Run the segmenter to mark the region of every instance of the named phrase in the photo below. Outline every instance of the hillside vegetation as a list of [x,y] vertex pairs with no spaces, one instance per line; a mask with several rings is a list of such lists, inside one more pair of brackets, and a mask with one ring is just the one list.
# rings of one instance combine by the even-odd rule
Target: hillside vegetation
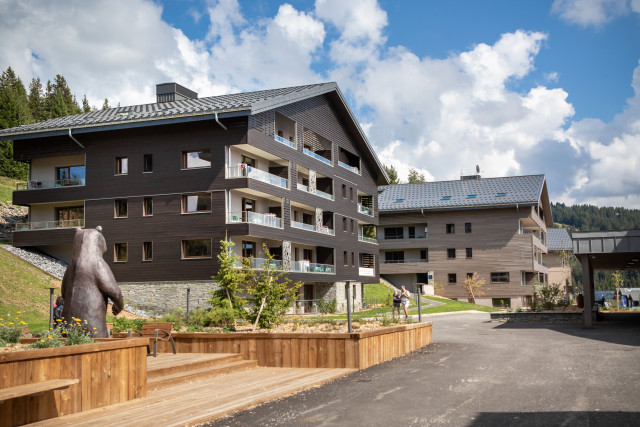
[[0,249],[0,293],[0,318],[10,314],[18,317],[23,321],[27,322],[31,331],[37,331],[48,327],[49,309],[49,292],[48,288],[55,279],[21,259],[4,250]]

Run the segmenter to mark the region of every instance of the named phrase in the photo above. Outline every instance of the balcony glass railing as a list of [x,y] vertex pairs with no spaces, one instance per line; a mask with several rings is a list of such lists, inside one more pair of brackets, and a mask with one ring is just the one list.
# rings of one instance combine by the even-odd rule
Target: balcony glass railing
[[320,161],[329,165],[331,165],[331,160],[324,158],[326,157],[321,156],[306,148],[304,148],[303,152],[307,155],[308,155]]
[[[268,262],[269,262],[269,260],[261,258],[249,258],[251,269],[262,269],[264,264]],[[273,267],[277,269],[282,269],[282,261],[280,260],[271,260],[270,262]]]
[[228,178],[239,178],[246,177],[270,184],[278,187],[287,188],[287,179],[278,176],[262,170],[247,165],[243,163],[228,168]]
[[335,235],[334,232],[334,230],[328,227],[323,226],[318,230],[317,231],[323,234],[331,235]]
[[307,224],[300,222],[291,220],[291,227],[294,228],[302,229],[310,231],[316,231],[315,226],[312,224]]
[[274,214],[266,214],[249,211],[243,211],[241,212],[229,212],[227,216],[228,220],[228,223],[248,223],[260,225],[277,228],[281,228],[282,223],[281,222],[282,220]]
[[340,161],[338,161],[338,165],[357,174],[359,174],[359,170],[357,167],[349,165]]
[[322,191],[320,190],[316,190],[315,194],[318,196],[325,198],[329,200],[333,200],[333,195]]
[[321,273],[326,274],[334,274],[335,270],[333,265],[314,263],[304,260],[300,261],[291,262],[291,266],[290,271],[295,272]]
[[295,144],[292,142],[280,136],[276,135],[274,135],[274,139],[279,142],[290,147],[295,149]]
[[15,223],[15,231],[41,230],[48,229],[70,228],[79,227],[84,227],[84,219],[76,219],[72,220],[46,221],[34,222]]
[[74,179],[69,179],[49,181],[30,180],[26,182],[18,183],[16,185],[16,190],[25,190],[40,189],[55,188],[77,186],[85,186],[85,178],[76,178]]
[[301,190],[302,191],[317,195],[317,196],[325,198],[329,200],[333,200],[333,195],[322,191],[317,189],[315,191],[311,191],[308,186],[300,183],[297,184],[297,189]]
[[359,203],[358,206],[358,212],[372,216],[373,216],[373,209],[369,207],[363,205]]
[[308,186],[300,183],[297,183],[297,189],[305,192],[309,192],[309,190]]
[[364,242],[370,243],[377,244],[378,242],[376,238],[371,238],[363,236],[358,236],[358,240]]

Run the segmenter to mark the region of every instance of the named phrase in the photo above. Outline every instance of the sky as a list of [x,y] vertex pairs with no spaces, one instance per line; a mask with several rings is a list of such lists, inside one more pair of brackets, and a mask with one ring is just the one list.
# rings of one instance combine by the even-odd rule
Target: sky
[[92,105],[100,107],[106,97],[112,107],[155,102],[155,84],[174,81],[199,93],[199,97],[333,81],[337,82],[382,163],[396,167],[402,180],[413,167],[430,181],[459,179],[460,174],[473,174],[477,164],[483,177],[546,174],[551,202],[640,208],[640,0],[310,0],[56,0],[0,0],[0,70],[11,66],[27,87],[33,77],[51,81],[57,73],[63,75],[78,99],[86,95]]

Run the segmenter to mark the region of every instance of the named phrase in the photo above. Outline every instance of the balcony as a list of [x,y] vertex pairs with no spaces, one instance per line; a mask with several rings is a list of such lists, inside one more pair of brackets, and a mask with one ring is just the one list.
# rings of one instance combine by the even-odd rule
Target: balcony
[[274,137],[275,141],[279,142],[290,147],[295,149],[295,144],[292,142],[280,136],[276,135],[274,135]]
[[358,204],[358,212],[361,213],[368,215],[373,216],[373,209],[370,208],[359,203]]
[[28,190],[41,189],[45,189],[65,187],[84,186],[85,184],[85,178],[75,178],[73,179],[67,179],[50,181],[46,181],[30,180],[26,182],[16,184],[16,191]]
[[301,229],[309,231],[317,232],[322,234],[331,235],[335,235],[335,234],[334,230],[328,227],[324,226],[319,229],[315,229],[317,228],[312,224],[307,224],[300,222],[291,220],[291,227],[294,228]]
[[384,264],[406,264],[421,263],[425,263],[429,261],[426,259],[404,259],[402,260],[382,260],[383,265]]
[[291,267],[289,271],[294,272],[312,273],[333,274],[335,271],[334,266],[327,264],[311,263],[308,261],[304,260],[302,261],[297,261],[291,262]]
[[274,214],[267,214],[259,213],[251,211],[244,211],[240,212],[229,212],[227,215],[227,223],[246,223],[266,226],[276,228],[282,228],[282,220]]
[[54,229],[72,228],[79,227],[84,227],[84,219],[76,219],[72,220],[45,221],[33,222],[15,223],[15,231],[45,230]]
[[310,150],[306,148],[304,148],[303,152],[307,155],[312,157],[328,165],[331,165],[331,160],[324,157],[318,154],[317,154]]
[[341,161],[338,161],[338,165],[341,166],[341,167],[351,171],[354,173],[360,175],[359,170],[357,167],[353,166],[351,166]]
[[288,180],[278,176],[251,166],[249,166],[245,163],[240,163],[235,166],[228,167],[228,178],[243,178],[245,177],[283,188],[287,188]]
[[300,183],[297,183],[297,189],[317,196],[322,197],[329,200],[333,200],[333,195],[316,189],[315,192],[311,191],[310,191],[308,186]]
[[359,241],[375,244],[379,243],[378,242],[377,239],[373,238],[371,238],[359,235],[358,238]]

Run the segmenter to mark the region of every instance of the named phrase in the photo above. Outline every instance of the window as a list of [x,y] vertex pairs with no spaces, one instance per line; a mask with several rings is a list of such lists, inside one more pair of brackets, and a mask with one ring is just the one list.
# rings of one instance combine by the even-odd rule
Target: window
[[496,194],[496,197],[505,197],[506,195],[506,193],[504,192],[500,192]]
[[243,241],[242,244],[242,256],[246,258],[255,257],[256,255],[256,243],[251,241]]
[[142,249],[142,260],[145,261],[151,261],[153,258],[153,243],[151,242],[143,242]]
[[126,199],[117,199],[114,203],[114,216],[117,218],[125,218],[128,216],[128,212],[127,201]]
[[345,184],[342,184],[342,197],[346,199],[347,195],[347,191],[346,186]]
[[114,262],[126,262],[127,260],[127,243],[115,243],[114,248]]
[[412,239],[416,237],[415,234],[415,228],[414,226],[410,226],[409,228],[408,226],[408,238]]
[[446,224],[446,233],[449,234],[455,234],[455,224]]
[[85,165],[80,166],[56,167],[56,181],[55,186],[84,185],[85,175]]
[[351,233],[354,234],[355,230],[354,221],[352,218],[350,221],[351,231]]
[[190,151],[183,152],[183,169],[202,168],[211,168],[211,152],[207,149],[202,149],[204,150]]
[[242,158],[242,163],[243,163],[250,167],[256,167],[256,160],[253,158],[243,155],[242,154],[241,160]]
[[182,259],[195,258],[211,258],[211,239],[196,239],[192,240],[182,240]]
[[449,195],[445,195],[447,196],[443,196],[442,199],[443,200],[450,200],[451,198],[451,196]]
[[400,203],[404,202],[404,199],[397,199],[393,202],[396,203]]
[[421,249],[420,252],[420,259],[428,262],[428,249]]
[[475,273],[466,273],[466,278],[468,279],[472,279],[474,274]]
[[351,263],[352,267],[355,267],[355,256],[354,252],[351,252]]
[[347,218],[345,217],[342,218],[343,227],[343,231],[346,232],[347,232]]
[[404,261],[404,251],[388,251],[386,252],[385,253],[385,262],[388,263],[403,263]]
[[470,194],[466,196],[468,197],[466,198],[476,198],[476,194]]
[[198,193],[194,194],[182,195],[182,213],[198,213],[211,212],[211,193]]
[[448,259],[455,259],[456,257],[456,252],[455,248],[451,248],[447,249],[447,255]]
[[448,276],[448,282],[449,284],[453,284],[457,283],[456,273],[449,273]]
[[115,161],[115,174],[118,175],[124,175],[128,174],[128,157],[116,157]]
[[153,172],[153,163],[152,154],[144,154],[143,159],[143,171],[144,173],[148,173]]
[[428,283],[428,274],[426,273],[416,273],[416,282],[419,283],[424,284]]
[[312,261],[312,250],[310,249],[303,249],[303,259],[310,262]]
[[313,225],[313,217],[311,214],[303,213],[302,216],[302,222],[305,224],[309,225]]
[[348,188],[350,189],[350,200],[352,201],[354,200],[354,196],[353,187]]
[[61,227],[74,226],[81,226],[84,219],[84,206],[74,206],[70,207],[55,207],[55,216],[57,222],[58,220]]
[[471,223],[465,223],[465,233],[471,233],[472,231],[472,227]]
[[153,214],[153,199],[149,197],[145,198],[143,198],[143,216],[152,216]]
[[510,308],[511,306],[511,299],[509,298],[492,298],[492,307],[506,308]]
[[492,272],[491,275],[491,282],[502,283],[506,283],[510,281],[509,278],[509,272]]
[[348,266],[348,253],[349,252],[345,251],[343,253],[343,262],[345,266]]
[[385,228],[384,231],[384,235],[385,239],[402,239],[403,237],[403,228],[401,227],[394,227],[392,228]]
[[466,248],[466,258],[472,258],[472,248]]

